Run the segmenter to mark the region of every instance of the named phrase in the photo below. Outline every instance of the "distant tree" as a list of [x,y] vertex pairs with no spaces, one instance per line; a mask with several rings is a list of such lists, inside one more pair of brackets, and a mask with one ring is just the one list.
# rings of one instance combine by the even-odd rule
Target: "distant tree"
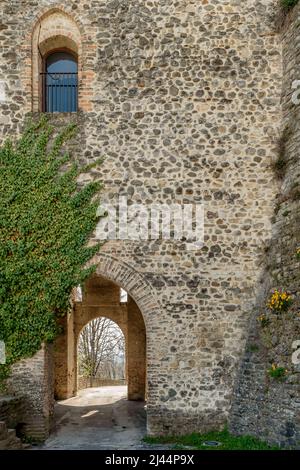
[[91,321],[83,330],[80,335],[78,348],[79,360],[79,370],[85,377],[90,378],[92,386],[93,378],[98,376],[116,378],[116,375],[120,374],[120,363],[123,363],[125,344],[123,333],[116,323],[106,318],[102,317]]

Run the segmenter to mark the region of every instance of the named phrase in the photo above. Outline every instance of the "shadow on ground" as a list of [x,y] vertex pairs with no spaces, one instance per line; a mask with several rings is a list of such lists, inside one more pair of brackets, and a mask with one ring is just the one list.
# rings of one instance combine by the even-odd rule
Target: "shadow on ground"
[[[39,449],[50,450],[112,450],[130,449],[134,450],[155,448],[141,441],[146,433],[146,417],[145,402],[135,402],[126,400],[127,388],[123,386],[84,389],[79,392],[78,396],[70,399],[58,402],[55,407],[54,423],[50,437]],[[161,446],[155,445],[156,449]]]

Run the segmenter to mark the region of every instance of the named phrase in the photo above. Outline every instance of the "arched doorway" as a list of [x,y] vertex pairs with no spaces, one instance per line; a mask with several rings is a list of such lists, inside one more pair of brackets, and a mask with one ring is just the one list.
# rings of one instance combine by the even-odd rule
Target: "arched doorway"
[[[147,412],[144,402],[146,398],[146,330],[144,320],[139,308],[130,295],[125,293],[117,284],[101,275],[95,272],[75,294],[73,300],[73,307],[68,316],[62,319],[63,333],[58,337],[54,347],[54,367],[55,397],[58,402],[55,407],[52,436],[46,443],[52,448],[60,448],[61,442],[65,442],[66,448],[72,448],[83,445],[87,441],[96,448],[103,446],[119,446],[120,439],[124,441],[125,449],[128,441],[138,444],[146,432]],[[105,318],[114,323],[122,330],[125,339],[126,385],[115,385],[97,384],[93,387],[78,389],[78,351],[80,335],[91,322],[96,322],[100,318]]]
[[55,380],[55,399],[65,399],[76,395],[78,387],[78,372],[77,368],[78,358],[78,339],[84,327],[91,321],[100,317],[105,317],[117,324],[124,334],[126,347],[126,378],[128,390],[128,400],[145,400],[146,394],[146,330],[144,320],[139,308],[129,294],[124,302],[124,291],[115,283],[96,273],[88,279],[82,289],[82,293],[77,293],[73,301],[73,308],[69,315],[61,321],[63,332],[56,341],[54,352]]
[[[115,314],[119,316],[119,320],[115,315],[115,320],[121,326],[120,322],[124,316],[125,305],[120,300],[120,289],[123,288],[128,294],[127,305],[128,321],[128,344],[131,348],[127,355],[130,359],[127,363],[128,370],[127,377],[132,379],[128,381],[128,399],[140,401],[147,398],[146,415],[147,432],[151,433],[156,426],[156,407],[157,397],[155,393],[155,384],[157,380],[157,370],[154,358],[157,356],[157,342],[155,334],[150,334],[153,330],[153,321],[161,316],[161,308],[153,291],[144,274],[138,272],[126,263],[119,260],[107,253],[98,253],[90,263],[97,266],[95,277],[101,279],[103,295],[99,295],[99,289],[94,284],[94,288],[88,289],[89,295],[90,308],[84,310],[84,289],[78,291],[74,296],[72,306],[68,315],[62,319],[63,334],[58,337],[54,346],[54,357],[55,395],[57,399],[71,398],[77,395],[77,376],[76,339],[81,329],[89,320],[83,318],[84,312],[89,311],[91,319],[107,312],[107,305],[114,299]],[[94,301],[98,302],[101,297],[101,303],[95,306]],[[138,404],[131,401],[127,403]],[[137,370],[138,375],[134,375]],[[110,292],[109,285],[112,289]]]
[[[143,393],[147,396],[146,418],[147,422],[147,431],[150,435],[159,430],[161,419],[161,412],[157,405],[159,398],[156,385],[162,376],[158,367],[158,358],[161,354],[158,344],[157,328],[153,326],[162,316],[162,310],[156,296],[147,280],[146,274],[140,273],[124,262],[120,261],[107,253],[96,254],[91,263],[97,266],[96,274],[109,281],[117,288],[119,295],[121,286],[128,294],[128,310],[131,314],[133,327],[128,330],[132,332],[128,341],[132,346],[132,358],[131,367],[140,371],[144,381]],[[54,384],[56,398],[70,398],[76,396],[76,342],[75,321],[78,321],[76,307],[83,299],[80,292],[77,293],[78,301],[73,300],[68,314],[60,320],[62,331],[56,340],[54,344],[44,344],[39,352],[34,357],[20,362],[20,369],[15,368],[13,377],[17,377],[16,385],[20,384],[20,376],[28,402],[26,417],[26,433],[38,438],[44,438],[48,436],[53,416],[53,408]],[[134,351],[140,352],[139,343],[132,340],[139,331],[143,331],[144,337],[143,349],[145,361],[141,362],[141,354],[134,355]],[[132,397],[137,400],[138,394],[135,386],[141,384],[141,380],[132,380]],[[137,410],[137,406],[144,409],[144,402],[126,401]],[[37,365],[39,373],[35,374]],[[146,378],[146,362],[147,364],[147,381]],[[32,395],[32,390],[36,391]]]
[[126,345],[125,336],[119,325],[108,318],[103,316],[91,320],[82,330],[79,336],[77,346],[77,389],[80,390],[90,388],[108,386],[117,386],[122,385],[126,387],[127,383],[126,376]]

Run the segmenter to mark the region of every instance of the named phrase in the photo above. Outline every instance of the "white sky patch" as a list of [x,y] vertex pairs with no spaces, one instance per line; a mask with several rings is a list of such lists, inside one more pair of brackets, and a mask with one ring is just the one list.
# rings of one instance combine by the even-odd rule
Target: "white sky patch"
[[128,299],[128,294],[125,290],[121,288],[120,291],[120,303],[127,303]]

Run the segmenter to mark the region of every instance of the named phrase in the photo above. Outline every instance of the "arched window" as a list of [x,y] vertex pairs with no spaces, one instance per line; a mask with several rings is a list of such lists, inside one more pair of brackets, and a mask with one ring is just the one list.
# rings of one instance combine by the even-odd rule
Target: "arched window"
[[51,53],[46,56],[44,64],[44,71],[42,74],[43,104],[43,111],[51,113],[60,112],[60,113],[77,112],[78,108],[78,61],[76,56],[67,51],[57,51]]
[[31,83],[27,82],[28,93],[32,92],[32,112],[75,112],[79,110],[92,111],[92,104],[91,99],[93,90],[92,83],[93,77],[91,73],[87,73],[90,69],[84,60],[85,52],[82,37],[84,30],[79,17],[76,21],[71,14],[67,13],[57,6],[46,11],[37,21],[32,31],[31,48],[31,68],[32,76]]

